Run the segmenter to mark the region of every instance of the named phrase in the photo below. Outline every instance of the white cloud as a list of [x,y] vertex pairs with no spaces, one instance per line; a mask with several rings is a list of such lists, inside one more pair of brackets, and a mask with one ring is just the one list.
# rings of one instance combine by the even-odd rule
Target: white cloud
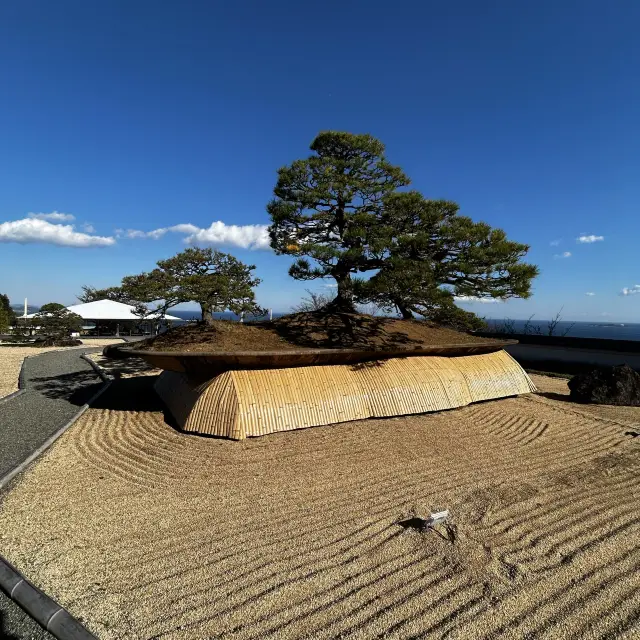
[[561,244],[561,240],[559,239],[557,239],[550,242],[550,246],[558,246]]
[[621,294],[622,296],[626,296],[638,294],[640,293],[640,284],[637,284],[632,287],[628,288],[626,288],[626,287],[622,289]]
[[127,238],[132,239],[139,238],[143,238],[147,237],[147,233],[139,230],[128,229],[125,233],[121,230],[117,230],[124,234]]
[[559,258],[568,258],[572,256],[572,253],[568,251],[566,251],[561,254],[556,254],[555,253],[554,258],[558,259]]
[[84,232],[89,233],[93,233],[95,232],[95,228],[92,224],[88,223],[85,223],[81,225],[81,226]]
[[591,297],[595,296],[596,294],[593,292],[586,292],[585,295]]
[[144,238],[159,239],[169,232],[188,234],[196,233],[202,229],[192,224],[179,224],[170,227],[160,228],[147,232],[139,230],[131,229],[126,230],[126,232],[120,229],[116,230],[130,239]]
[[139,230],[129,229],[122,233],[129,239],[145,238],[158,239],[169,233],[185,234],[184,243],[195,245],[223,245],[234,246],[247,249],[269,249],[270,245],[267,231],[268,225],[228,225],[221,221],[215,221],[207,228],[201,228],[189,223],[175,225],[170,227],[160,228],[146,232]]
[[576,240],[579,243],[593,243],[599,241],[603,241],[605,236],[587,235],[581,234]]
[[114,245],[115,241],[114,237],[109,237],[90,235],[86,233],[76,232],[73,225],[54,224],[46,220],[31,217],[19,220],[0,223],[0,242],[33,243],[43,243],[73,247],[97,247]]
[[71,214],[63,213],[55,211],[49,213],[34,213],[32,212],[27,214],[28,218],[35,219],[46,220],[56,222],[71,222],[75,220],[75,216]]
[[248,249],[267,249],[270,247],[269,238],[267,231],[268,225],[246,225],[242,226],[234,225],[227,225],[219,220],[211,224],[209,228],[197,230],[187,237],[184,241],[190,244],[213,244],[230,245]]
[[503,302],[501,298],[484,297],[470,296],[455,296],[454,299],[456,301],[464,304],[477,303],[489,304]]
[[[200,228],[192,224],[187,223],[185,224],[179,224],[168,228],[169,231],[178,233],[191,234],[198,232]],[[216,223],[219,224],[225,224],[223,223]]]

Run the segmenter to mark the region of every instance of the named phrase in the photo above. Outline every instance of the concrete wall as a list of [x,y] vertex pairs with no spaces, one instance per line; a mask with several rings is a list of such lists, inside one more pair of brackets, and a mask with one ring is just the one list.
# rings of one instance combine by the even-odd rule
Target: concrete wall
[[554,371],[572,373],[576,373],[588,366],[609,366],[623,364],[627,364],[636,370],[640,371],[640,353],[632,353],[600,349],[592,349],[545,345],[520,344],[507,347],[506,350],[524,367],[544,371]]

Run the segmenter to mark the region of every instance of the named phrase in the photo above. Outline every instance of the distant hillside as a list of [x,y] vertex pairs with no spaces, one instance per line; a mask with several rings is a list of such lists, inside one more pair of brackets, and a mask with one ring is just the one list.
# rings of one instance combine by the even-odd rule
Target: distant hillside
[[[24,304],[10,304],[11,307],[17,315],[22,315],[24,311]],[[34,313],[38,311],[40,307],[32,305],[27,305],[28,314]]]

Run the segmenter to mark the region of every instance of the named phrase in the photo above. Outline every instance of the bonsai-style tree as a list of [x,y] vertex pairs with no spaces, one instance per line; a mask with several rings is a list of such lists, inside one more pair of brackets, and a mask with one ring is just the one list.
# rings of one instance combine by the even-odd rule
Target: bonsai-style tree
[[386,199],[380,230],[381,235],[388,234],[382,243],[385,247],[385,256],[377,273],[368,281],[359,283],[359,296],[372,302],[385,309],[398,309],[404,318],[410,318],[414,312],[429,318],[457,315],[458,320],[463,320],[463,314],[453,311],[454,295],[497,298],[530,297],[532,279],[539,273],[537,267],[520,261],[530,248],[526,245],[508,240],[504,231],[458,214],[459,207],[456,203],[443,200],[426,200],[419,192],[394,193]]
[[78,332],[82,328],[83,320],[79,315],[69,311],[62,305],[58,303],[47,303],[41,307],[39,311],[35,314],[33,321],[33,325],[39,327],[39,331],[54,341],[68,338],[72,332]]
[[120,287],[111,287],[103,289],[99,289],[86,285],[82,285],[82,293],[76,296],[80,303],[87,303],[106,299],[127,304],[134,304],[138,301],[132,301],[124,290]]
[[157,303],[154,312],[164,314],[170,308],[180,303],[195,302],[201,306],[202,320],[210,322],[213,313],[229,310],[237,314],[244,313],[260,313],[261,311],[256,302],[254,289],[261,281],[251,275],[256,265],[246,265],[231,255],[209,248],[189,248],[169,259],[158,261],[157,268],[150,272],[123,278],[120,289],[122,298],[140,303]]
[[50,302],[52,303],[47,303],[41,306],[39,310],[36,315],[39,317],[44,314],[47,314],[66,309],[64,305],[60,303]]
[[352,275],[376,268],[373,259],[378,250],[375,229],[379,226],[384,207],[384,198],[399,187],[409,184],[409,180],[401,169],[390,164],[384,156],[384,145],[370,135],[356,135],[342,132],[328,131],[319,134],[310,146],[314,154],[280,169],[274,192],[275,197],[267,206],[272,222],[269,230],[272,248],[279,254],[298,256],[289,271],[291,276],[299,280],[333,277],[337,283],[336,307],[352,310],[354,301]]
[[[503,231],[458,215],[458,204],[441,200],[426,200],[418,191],[399,192],[398,188],[410,183],[401,169],[385,160],[383,143],[370,136],[336,132],[323,132],[310,145],[314,155],[279,170],[274,199],[268,205],[272,223],[269,229],[273,249],[278,253],[298,257],[289,270],[291,277],[302,280],[333,277],[338,285],[335,307],[352,311],[355,302],[371,302],[382,308],[397,308],[406,319],[415,313],[427,315],[438,310],[452,312],[453,296],[529,297],[531,281],[538,273],[537,267],[520,262],[528,250],[527,245],[509,241]],[[368,280],[352,276],[366,273],[373,274]]]

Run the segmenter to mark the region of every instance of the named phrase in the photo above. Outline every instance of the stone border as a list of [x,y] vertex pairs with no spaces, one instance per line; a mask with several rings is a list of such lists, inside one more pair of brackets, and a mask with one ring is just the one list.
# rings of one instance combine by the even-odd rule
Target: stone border
[[96,373],[105,383],[113,381],[113,377],[107,374],[103,368],[101,367],[86,354],[81,354],[80,358],[87,362],[93,369]]
[[7,395],[0,398],[0,403],[2,403],[14,398],[18,397],[26,392],[26,389],[20,389],[18,390],[13,392]]
[[31,583],[14,567],[0,555],[0,589],[52,635],[60,640],[98,640],[88,630],[65,609]]

